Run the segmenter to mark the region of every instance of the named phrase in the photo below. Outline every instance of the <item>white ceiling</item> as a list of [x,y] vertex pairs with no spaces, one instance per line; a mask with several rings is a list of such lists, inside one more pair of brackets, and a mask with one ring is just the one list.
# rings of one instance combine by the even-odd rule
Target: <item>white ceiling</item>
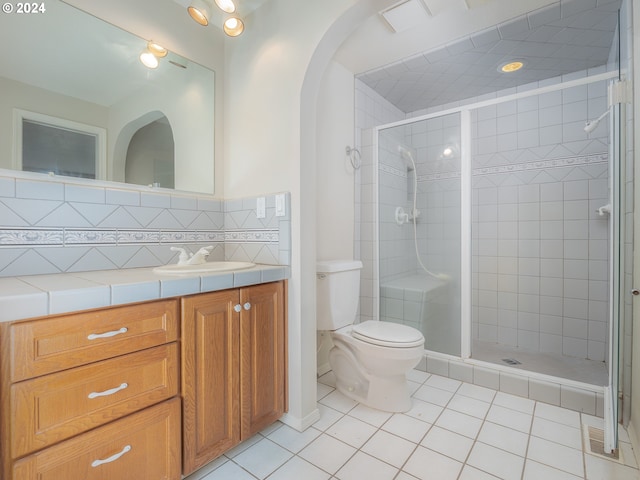
[[[395,34],[377,13],[364,22],[339,49],[335,58],[404,112],[408,112],[521,84],[605,63],[615,26],[620,0],[419,0],[425,2],[431,15],[419,25]],[[0,43],[11,46],[0,51],[0,75],[109,106],[147,83],[149,76],[165,74],[167,68],[151,72],[141,67],[137,57],[144,45],[144,40],[123,32],[123,37],[101,31],[102,22],[72,8],[57,0],[50,0],[45,15],[0,15]],[[152,0],[165,2],[162,7],[170,16],[181,15],[186,28],[193,26],[183,9],[190,0]],[[496,67],[502,62],[517,57],[525,60],[528,68],[509,76],[497,73]],[[270,0],[238,0],[239,15],[245,16]],[[69,10],[79,21],[71,26],[62,19],[62,9]],[[112,91],[102,88],[104,84],[115,86],[118,78],[131,78]],[[80,49],[82,57],[72,59],[68,53],[71,46]],[[105,46],[121,63],[109,63]],[[215,13],[221,18],[212,20],[213,25],[222,24],[223,14]],[[41,73],[47,70],[57,72],[53,78]],[[83,69],[70,69],[81,64]]]
[[[380,16],[371,17],[342,47],[335,58],[357,74],[360,79],[404,112],[411,112],[496,91],[606,64],[616,27],[620,0],[566,0],[552,2],[488,0],[425,0],[432,17],[407,32],[393,34]],[[524,61],[525,67],[519,72],[508,74],[498,73],[498,66],[515,59]],[[516,6],[529,9],[518,12]],[[448,41],[451,36],[457,34],[456,40]]]

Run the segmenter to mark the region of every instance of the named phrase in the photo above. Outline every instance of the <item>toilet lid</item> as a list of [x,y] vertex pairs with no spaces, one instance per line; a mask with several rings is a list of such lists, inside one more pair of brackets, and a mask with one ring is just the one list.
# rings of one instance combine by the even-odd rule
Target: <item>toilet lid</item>
[[353,337],[365,342],[376,345],[400,348],[406,348],[418,346],[424,344],[424,338],[422,334],[414,328],[404,325],[387,322],[370,320],[353,326],[352,333]]

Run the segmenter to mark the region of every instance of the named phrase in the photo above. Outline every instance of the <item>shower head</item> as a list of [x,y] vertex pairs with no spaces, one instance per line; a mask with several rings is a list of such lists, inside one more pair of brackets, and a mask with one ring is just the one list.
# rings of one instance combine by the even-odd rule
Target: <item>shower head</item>
[[398,145],[398,151],[400,154],[401,158],[408,162],[408,167],[413,168],[415,171],[415,161],[413,155],[413,153],[407,148],[402,145]]
[[600,122],[610,111],[610,109],[607,109],[604,113],[594,120],[587,121],[585,125],[584,130],[587,134],[591,134],[598,126]]
[[410,157],[412,158],[413,156],[410,150],[402,145],[398,145],[398,151],[402,157]]

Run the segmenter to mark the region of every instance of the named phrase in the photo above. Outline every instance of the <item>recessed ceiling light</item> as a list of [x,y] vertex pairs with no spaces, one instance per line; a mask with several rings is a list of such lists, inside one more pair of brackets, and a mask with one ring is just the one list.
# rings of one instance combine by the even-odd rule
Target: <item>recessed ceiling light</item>
[[505,73],[510,73],[515,72],[519,70],[524,67],[524,62],[520,61],[513,61],[501,65],[498,67],[498,71]]
[[190,4],[187,9],[189,14],[195,22],[203,26],[207,26],[209,23],[209,18],[211,13],[209,4],[204,0],[192,0]]
[[236,9],[236,7],[233,1],[234,0],[215,0],[216,5],[223,11],[227,13],[234,13]]
[[223,30],[228,36],[235,37],[241,34],[244,29],[244,25],[242,21],[237,17],[231,17],[226,19],[223,25]]

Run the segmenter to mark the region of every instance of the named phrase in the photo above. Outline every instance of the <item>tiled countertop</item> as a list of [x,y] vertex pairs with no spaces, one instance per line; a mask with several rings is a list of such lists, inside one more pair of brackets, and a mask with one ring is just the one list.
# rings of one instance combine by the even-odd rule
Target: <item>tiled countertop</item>
[[26,276],[6,278],[0,278],[0,322],[24,319],[42,316],[179,296],[257,284],[285,279],[290,276],[290,269],[286,266],[257,265],[249,269],[215,273],[182,275],[178,276],[155,274],[152,268],[143,268]]

